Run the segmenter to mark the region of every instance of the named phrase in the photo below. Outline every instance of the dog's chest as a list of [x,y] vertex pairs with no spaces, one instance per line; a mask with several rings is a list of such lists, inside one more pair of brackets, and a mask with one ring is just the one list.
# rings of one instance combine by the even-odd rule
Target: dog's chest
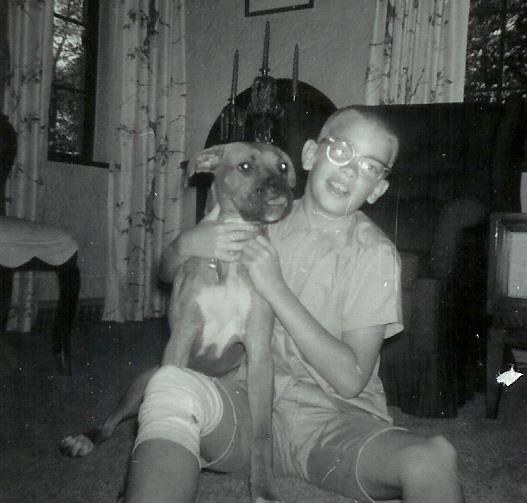
[[199,344],[195,349],[198,354],[212,350],[218,358],[228,346],[234,343],[243,341],[246,330],[246,323],[251,306],[252,292],[247,279],[239,273],[237,264],[231,264],[228,268],[225,280],[221,284],[207,286],[195,297],[203,319],[203,329]]

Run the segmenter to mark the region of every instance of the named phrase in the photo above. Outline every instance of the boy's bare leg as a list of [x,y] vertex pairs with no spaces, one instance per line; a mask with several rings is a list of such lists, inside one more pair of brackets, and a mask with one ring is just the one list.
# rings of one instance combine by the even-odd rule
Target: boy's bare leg
[[125,499],[126,503],[161,503],[165,502],[176,503],[187,503],[194,502],[196,497],[200,470],[199,464],[195,456],[183,446],[168,440],[160,439],[154,439],[143,442],[137,446],[131,458],[128,475]]
[[115,430],[122,421],[137,415],[141,404],[146,386],[151,377],[158,368],[156,367],[144,372],[137,377],[121,398],[115,410],[107,417],[102,426],[74,436],[68,436],[63,439],[60,444],[60,449],[62,453],[73,457],[84,456],[90,453],[95,447],[113,436]]
[[401,498],[406,503],[462,503],[464,499],[463,493],[457,470],[457,456],[454,448],[443,436],[423,437],[405,431],[391,430],[372,439],[364,448],[359,460],[358,477],[367,493],[375,499],[388,499]]
[[[196,457],[184,447],[174,442],[163,439],[153,439],[142,442],[135,448],[130,461],[126,483],[125,499],[126,503],[179,503],[195,501],[200,473],[200,468]],[[210,461],[220,459],[212,465],[212,469],[219,472],[249,475],[250,453],[249,441],[250,435],[250,418],[248,414],[248,400],[246,394],[242,391],[228,397],[220,387],[223,404],[223,416],[218,426],[206,436],[201,437],[200,444],[201,456]],[[232,404],[237,411],[236,419]],[[230,451],[225,452],[228,446]]]

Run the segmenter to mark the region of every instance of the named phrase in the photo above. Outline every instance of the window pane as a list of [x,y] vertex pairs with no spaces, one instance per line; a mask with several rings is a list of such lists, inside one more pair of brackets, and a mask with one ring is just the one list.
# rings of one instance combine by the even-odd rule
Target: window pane
[[501,94],[498,94],[498,91],[494,90],[494,91],[472,91],[465,94],[464,101],[469,102],[476,102],[495,103],[499,102],[501,98]]
[[87,3],[83,0],[54,0],[54,12],[63,16],[68,17],[75,19],[80,22],[84,22],[85,7]]
[[488,101],[502,101],[513,95],[520,95],[525,97],[527,93],[527,4],[525,0],[471,0],[470,7],[466,67],[465,96],[466,101],[483,100],[488,93]]
[[495,14],[482,17],[471,17],[469,20],[466,69],[466,87],[475,90],[485,90],[496,89],[500,80],[501,68],[501,49],[500,47],[501,39],[500,16]]
[[48,151],[50,159],[74,162],[85,162],[91,159],[94,120],[95,86],[94,79],[88,77],[96,75],[97,30],[98,0],[52,0],[54,8],[53,61],[53,76],[49,116],[49,132]]
[[521,10],[522,6],[525,11],[525,0],[507,0],[507,9],[510,11],[516,11]]
[[74,23],[64,21],[58,18],[54,18],[54,37],[53,41],[54,59],[54,79],[56,84],[67,85],[74,87],[78,89],[83,89],[84,85],[85,52],[82,39],[84,28]]
[[503,86],[507,88],[518,88],[523,87],[527,90],[527,7],[520,8],[516,14],[507,14],[506,29],[504,40],[505,45],[504,58]]
[[50,118],[49,143],[50,151],[71,155],[81,156],[84,124],[84,95],[65,90],[54,89],[52,96],[51,110],[55,112],[55,116]]
[[501,92],[501,101],[505,101],[508,98],[512,96],[518,96],[524,99],[527,99],[527,90],[525,87],[522,89],[518,89],[508,90],[506,89]]
[[493,13],[498,13],[502,9],[503,1],[501,0],[470,0],[470,7],[469,16],[472,16]]

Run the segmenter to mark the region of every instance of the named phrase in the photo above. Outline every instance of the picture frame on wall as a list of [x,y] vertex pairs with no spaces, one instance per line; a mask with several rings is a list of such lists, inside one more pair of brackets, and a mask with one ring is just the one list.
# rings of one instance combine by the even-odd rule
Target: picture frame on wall
[[311,8],[314,6],[314,0],[245,0],[245,16],[248,17],[252,16],[265,15],[282,12]]

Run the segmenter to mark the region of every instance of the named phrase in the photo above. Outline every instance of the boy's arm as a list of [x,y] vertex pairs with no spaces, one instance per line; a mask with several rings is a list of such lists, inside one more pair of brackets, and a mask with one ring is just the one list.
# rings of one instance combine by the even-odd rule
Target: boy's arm
[[358,395],[368,383],[384,339],[384,326],[380,325],[344,332],[342,340],[337,339],[321,326],[318,322],[300,302],[291,290],[283,282],[274,294],[267,299],[276,315],[294,341],[306,360],[324,379],[330,383],[343,398],[351,398]]
[[339,340],[326,331],[301,303],[287,285],[282,275],[277,253],[268,240],[259,236],[245,246],[241,261],[247,266],[250,276],[257,291],[269,303],[275,314],[294,341],[308,363],[346,399],[357,395],[363,390],[370,378],[384,339],[384,326],[380,325],[348,331],[343,334],[343,340]]
[[239,222],[221,223],[216,221],[220,209],[217,205],[203,220],[194,227],[183,231],[165,248],[162,257],[159,272],[159,278],[163,281],[169,283],[173,281],[174,275],[178,266],[190,257],[196,257],[208,259],[217,259],[228,262],[233,262],[239,260],[241,251],[245,242],[255,236],[257,228],[253,225]]

